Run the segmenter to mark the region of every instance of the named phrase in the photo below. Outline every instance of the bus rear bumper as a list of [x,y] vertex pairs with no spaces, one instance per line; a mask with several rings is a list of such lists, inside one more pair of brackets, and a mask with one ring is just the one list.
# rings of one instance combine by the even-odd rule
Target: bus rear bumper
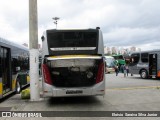
[[105,94],[105,86],[104,81],[101,82],[93,86],[89,87],[84,87],[68,88],[61,88],[55,87],[51,85],[47,84],[44,84],[43,93],[43,97],[69,97],[73,96],[71,97],[76,96],[98,96],[96,95],[104,96]]

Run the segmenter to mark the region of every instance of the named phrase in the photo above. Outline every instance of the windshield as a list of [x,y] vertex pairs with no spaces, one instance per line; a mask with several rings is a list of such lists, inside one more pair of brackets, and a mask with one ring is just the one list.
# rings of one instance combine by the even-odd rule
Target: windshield
[[113,58],[106,58],[106,62],[108,67],[114,67],[115,65],[115,59]]
[[118,56],[113,56],[115,60],[122,59],[124,59],[122,55],[116,55]]

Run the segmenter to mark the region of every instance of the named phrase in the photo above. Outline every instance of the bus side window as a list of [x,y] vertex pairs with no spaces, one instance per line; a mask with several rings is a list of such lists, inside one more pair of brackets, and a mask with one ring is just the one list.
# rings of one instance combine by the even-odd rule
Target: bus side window
[[138,53],[134,53],[136,54],[132,54],[131,57],[131,63],[133,64],[137,64],[138,63],[140,58],[140,54]]
[[134,63],[134,58],[131,58],[131,63]]
[[141,61],[144,62],[148,62],[148,55],[149,57],[148,53],[142,53],[141,56]]
[[16,74],[16,66],[18,63],[17,64],[17,59],[16,58],[12,58],[12,73],[15,74]]
[[2,72],[1,67],[2,69],[1,63],[0,66],[0,79],[2,76]]

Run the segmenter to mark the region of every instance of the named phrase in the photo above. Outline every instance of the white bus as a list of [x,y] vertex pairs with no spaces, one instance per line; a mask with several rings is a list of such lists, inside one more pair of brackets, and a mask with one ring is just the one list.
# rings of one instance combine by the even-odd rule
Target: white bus
[[105,56],[106,66],[106,73],[108,73],[115,72],[116,62],[114,58],[115,57],[109,56]]
[[153,77],[160,78],[160,50],[154,50],[150,51],[136,52],[135,52],[131,54],[130,58],[129,71],[132,74],[130,75],[136,74],[140,74],[141,78],[151,78]]
[[104,49],[102,33],[100,29],[96,28],[97,29],[82,29],[62,30],[58,30],[54,29],[45,31],[42,37],[42,69],[43,89],[43,93],[44,97],[57,97],[78,96],[82,96],[105,95],[105,70]]
[[14,92],[20,93],[22,88],[30,84],[29,76],[29,52],[28,48],[25,47],[14,43],[2,38],[0,38],[0,99],[1,99],[9,95]]

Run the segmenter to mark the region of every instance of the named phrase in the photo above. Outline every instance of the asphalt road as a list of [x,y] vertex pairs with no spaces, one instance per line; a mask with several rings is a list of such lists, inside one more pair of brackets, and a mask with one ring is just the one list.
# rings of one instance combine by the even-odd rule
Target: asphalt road
[[[58,98],[50,98],[42,99],[41,101],[37,102],[32,102],[29,100],[22,100],[20,94],[17,94],[10,97],[6,99],[0,103],[0,108],[9,109],[13,111],[160,111],[160,80],[152,79],[142,79],[138,76],[132,76],[124,77],[122,73],[121,73],[117,76],[114,74],[106,74],[106,94],[104,97],[100,96],[88,97],[80,97]],[[135,120],[135,118],[131,117],[127,118],[121,117],[109,117],[111,118],[107,118],[107,119],[126,120],[124,119],[131,120]],[[56,119],[60,120],[68,119],[66,120],[75,119],[82,119],[79,117],[65,117],[67,118],[56,117]],[[97,120],[96,116],[92,118],[86,117],[82,118],[88,120],[93,119]],[[138,117],[139,120],[145,119],[149,120],[145,117]],[[148,119],[158,120],[160,118],[151,118],[151,117]],[[106,118],[102,117],[100,118],[97,119],[106,119]],[[45,118],[48,119],[52,119],[50,118]],[[26,118],[24,119],[28,119],[30,118]],[[7,120],[9,119],[8,117]]]

